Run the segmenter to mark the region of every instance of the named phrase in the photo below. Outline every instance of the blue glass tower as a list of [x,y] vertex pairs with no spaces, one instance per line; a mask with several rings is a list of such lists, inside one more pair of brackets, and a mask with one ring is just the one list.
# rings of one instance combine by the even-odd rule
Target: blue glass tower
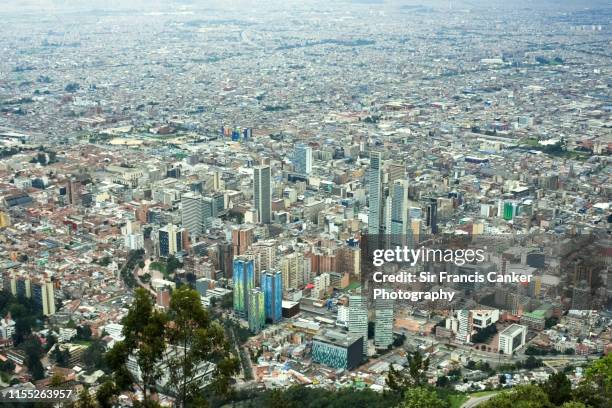
[[280,271],[272,272],[263,271],[261,277],[261,286],[264,293],[265,309],[265,316],[268,321],[275,323],[281,320],[282,316],[282,275]]
[[242,317],[246,317],[248,312],[249,296],[250,292],[255,286],[255,282],[254,261],[243,257],[236,257],[233,261],[233,304],[235,313]]

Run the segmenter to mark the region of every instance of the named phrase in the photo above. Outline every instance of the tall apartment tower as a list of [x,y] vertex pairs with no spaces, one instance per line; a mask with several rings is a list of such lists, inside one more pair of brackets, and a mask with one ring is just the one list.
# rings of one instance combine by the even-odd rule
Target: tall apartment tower
[[309,175],[312,171],[312,148],[304,144],[300,143],[295,146],[293,160],[294,164],[295,172],[304,175]]
[[248,320],[249,330],[253,333],[257,334],[264,328],[265,324],[265,296],[260,288],[252,288],[248,293],[249,300],[248,307]]
[[394,303],[393,300],[381,299],[375,299],[375,314],[376,318],[375,323],[374,344],[377,349],[387,349],[393,342]]
[[261,287],[264,293],[265,309],[265,319],[271,322],[275,323],[281,320],[282,316],[282,295],[283,291],[282,282],[282,276],[280,271],[264,271],[261,275]]
[[362,336],[363,340],[363,358],[367,358],[368,342],[368,313],[366,303],[366,299],[360,295],[349,296],[349,333],[350,333]]
[[254,195],[254,206],[257,211],[258,217],[258,221],[263,224],[269,224],[271,221],[271,168],[268,164],[263,166],[258,166],[254,167],[254,179],[253,183]]
[[242,317],[246,317],[249,310],[249,295],[251,291],[255,286],[255,279],[254,264],[253,260],[241,256],[234,258],[233,264],[233,304],[235,313]]

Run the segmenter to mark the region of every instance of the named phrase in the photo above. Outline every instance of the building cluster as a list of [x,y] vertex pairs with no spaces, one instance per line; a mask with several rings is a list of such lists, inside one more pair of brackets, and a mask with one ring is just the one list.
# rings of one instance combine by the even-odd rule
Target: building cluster
[[[87,370],[76,330],[86,325],[107,350],[122,339],[122,322],[137,286],[147,289],[159,309],[168,309],[174,288],[191,284],[205,307],[251,333],[246,343],[235,345],[252,378],[240,378],[240,386],[310,384],[328,387],[355,386],[383,390],[389,366],[406,367],[406,354],[419,350],[432,359],[428,380],[460,373],[459,387],[497,386],[495,375],[467,367],[470,360],[501,368],[534,353],[575,367],[610,350],[611,242],[612,152],[609,43],[611,24],[594,10],[509,9],[492,20],[489,8],[456,11],[438,5],[414,9],[386,3],[342,5],[305,2],[292,8],[250,10],[248,20],[234,10],[206,10],[188,5],[181,11],[108,15],[82,12],[79,23],[59,30],[51,20],[23,22],[30,18],[7,14],[0,32],[5,40],[0,69],[0,286],[7,295],[31,304],[38,321],[33,330],[43,343],[52,334],[70,357],[70,375],[82,383],[100,384]],[[485,262],[460,265],[415,265],[414,272],[443,268],[460,275],[492,272],[530,276],[530,283],[485,285],[465,282],[452,287],[469,295],[450,305],[372,299],[367,283],[371,248],[419,247],[450,236],[489,246]],[[17,317],[7,313],[0,317],[0,358],[16,362],[16,375],[26,372],[21,345],[13,343]],[[539,375],[517,370],[509,379],[527,383]],[[45,378],[61,370],[48,352]]]

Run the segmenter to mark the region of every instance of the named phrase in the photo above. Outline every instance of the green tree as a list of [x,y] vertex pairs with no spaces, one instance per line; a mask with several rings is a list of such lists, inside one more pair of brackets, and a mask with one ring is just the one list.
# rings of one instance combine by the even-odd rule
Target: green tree
[[230,348],[222,326],[215,322],[211,321],[207,311],[202,306],[199,294],[186,286],[173,291],[167,318],[173,323],[168,326],[166,333],[169,346],[166,353],[166,360],[169,371],[170,379],[169,383],[177,397],[177,406],[184,407],[193,404],[203,385],[198,377],[201,373],[203,365],[211,360],[218,364],[214,378],[219,391],[226,392],[228,388],[223,385],[229,384],[228,380],[238,369],[237,363],[230,353]]
[[68,350],[64,349],[62,349],[58,346],[56,346],[53,350],[51,354],[51,356],[58,366],[67,368],[69,365],[70,358],[70,354]]
[[112,381],[108,380],[101,384],[96,393],[95,397],[98,404],[101,408],[111,408],[114,406],[116,398],[115,398],[118,391],[115,384]]
[[564,373],[560,372],[551,375],[548,379],[542,386],[542,388],[546,393],[548,397],[549,401],[555,405],[561,405],[571,399],[572,390],[571,389],[571,382]]
[[479,405],[479,408],[553,408],[554,406],[549,401],[546,393],[539,387],[535,385],[520,385],[509,391],[502,392],[496,395],[487,401]]
[[435,392],[425,387],[414,387],[406,390],[404,394],[404,401],[400,404],[400,408],[444,408],[448,407],[448,404],[437,396]]
[[104,357],[105,352],[105,348],[103,342],[98,339],[94,339],[84,352],[82,358],[83,362],[88,370],[93,370],[100,369],[104,370],[107,368],[106,361]]
[[89,392],[88,388],[84,388],[79,395],[78,399],[76,400],[74,404],[74,408],[96,408],[97,406],[94,400]]
[[45,377],[44,369],[40,360],[42,356],[43,352],[41,344],[37,337],[32,335],[25,339],[23,345],[23,349],[26,355],[25,364],[30,372],[34,380],[39,380]]
[[582,403],[583,402],[573,401],[569,401],[560,406],[562,407],[560,408],[587,408],[587,406]]
[[143,393],[143,403],[147,404],[150,398],[150,392],[155,390],[157,380],[163,375],[159,364],[165,350],[165,343],[164,334],[166,321],[163,314],[155,310],[152,300],[147,291],[139,287],[135,292],[135,299],[123,321],[124,326],[123,333],[125,340],[117,342],[111,351],[108,360],[115,374],[117,384],[125,385],[130,376],[125,365],[130,356],[134,356],[141,373],[141,379],[133,378],[141,389]]
[[408,367],[402,370],[397,370],[391,365],[386,382],[389,388],[394,391],[398,391],[403,394],[406,389],[411,386],[420,386],[427,383],[427,378],[426,373],[429,366],[429,359],[424,359],[422,354],[418,351],[407,356],[408,363]]

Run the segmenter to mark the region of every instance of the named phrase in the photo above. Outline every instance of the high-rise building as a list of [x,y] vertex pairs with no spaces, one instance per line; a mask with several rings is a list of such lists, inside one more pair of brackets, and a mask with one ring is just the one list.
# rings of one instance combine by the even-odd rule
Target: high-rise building
[[323,273],[315,277],[313,282],[315,287],[312,289],[313,293],[312,297],[321,299],[326,295],[327,291],[330,286],[331,282],[330,275],[329,273]]
[[66,196],[67,200],[66,204],[72,205],[76,205],[80,204],[80,194],[81,184],[77,181],[71,178],[66,185]]
[[253,242],[254,232],[254,227],[240,227],[232,229],[232,247],[234,256],[241,255],[245,253],[249,249]]
[[393,300],[383,299],[375,299],[375,314],[376,318],[375,323],[374,344],[377,349],[386,349],[393,344],[394,303]]
[[181,200],[182,210],[181,208],[182,222],[183,226],[187,229],[192,236],[198,236],[204,233],[212,227],[212,221],[217,212],[216,205],[212,198],[203,196],[196,193],[190,192],[182,195]]
[[388,164],[388,182],[391,186],[397,180],[401,180],[405,179],[406,175],[405,164],[402,162],[392,162]]
[[275,323],[281,320],[282,316],[282,295],[283,291],[282,284],[282,276],[280,271],[264,271],[261,275],[261,287],[264,293],[265,305],[265,316],[268,321]]
[[253,243],[251,249],[254,255],[255,265],[255,270],[256,274],[260,274],[262,271],[266,270],[268,271],[274,269],[276,265],[276,253],[277,243],[273,240],[265,240]]
[[366,303],[366,299],[360,295],[349,296],[349,333],[362,336],[363,340],[363,345],[362,356],[367,358],[368,342],[368,313]]
[[310,268],[310,262],[306,259],[302,253],[294,252],[282,257],[281,266],[284,288],[285,290],[296,289],[305,285],[305,268]]
[[258,217],[258,221],[263,224],[269,224],[271,220],[272,205],[271,200],[271,167],[268,165],[254,167],[254,180],[253,184],[254,192],[254,206],[257,211]]
[[296,172],[303,175],[309,175],[312,171],[312,149],[310,146],[306,145],[300,143],[295,146],[293,159],[295,171]]
[[431,198],[428,206],[427,207],[427,213],[426,224],[429,228],[429,229],[432,234],[438,234],[437,217],[437,198]]
[[248,316],[248,320],[249,328],[252,333],[259,333],[264,328],[266,315],[265,312],[265,296],[263,292],[258,288],[253,288],[249,291]]
[[159,236],[159,252],[161,257],[167,257],[183,250],[184,229],[178,227],[172,224],[168,224],[166,227],[160,228],[158,232]]
[[381,152],[371,152],[370,157],[370,167],[367,174],[367,180],[369,200],[368,215],[368,234],[371,235],[378,236],[382,233],[383,223],[383,208],[384,206],[382,184],[382,156]]
[[409,216],[408,187],[408,180],[394,180],[392,191],[392,202],[390,228],[391,245],[396,246],[407,246],[411,243],[409,238],[412,234]]
[[233,304],[235,313],[242,317],[246,317],[248,312],[249,294],[251,290],[255,287],[254,261],[241,256],[234,258],[233,264]]
[[31,297],[38,310],[40,310],[44,316],[49,316],[55,314],[56,309],[55,306],[54,287],[52,282],[47,280],[40,280],[31,282]]

